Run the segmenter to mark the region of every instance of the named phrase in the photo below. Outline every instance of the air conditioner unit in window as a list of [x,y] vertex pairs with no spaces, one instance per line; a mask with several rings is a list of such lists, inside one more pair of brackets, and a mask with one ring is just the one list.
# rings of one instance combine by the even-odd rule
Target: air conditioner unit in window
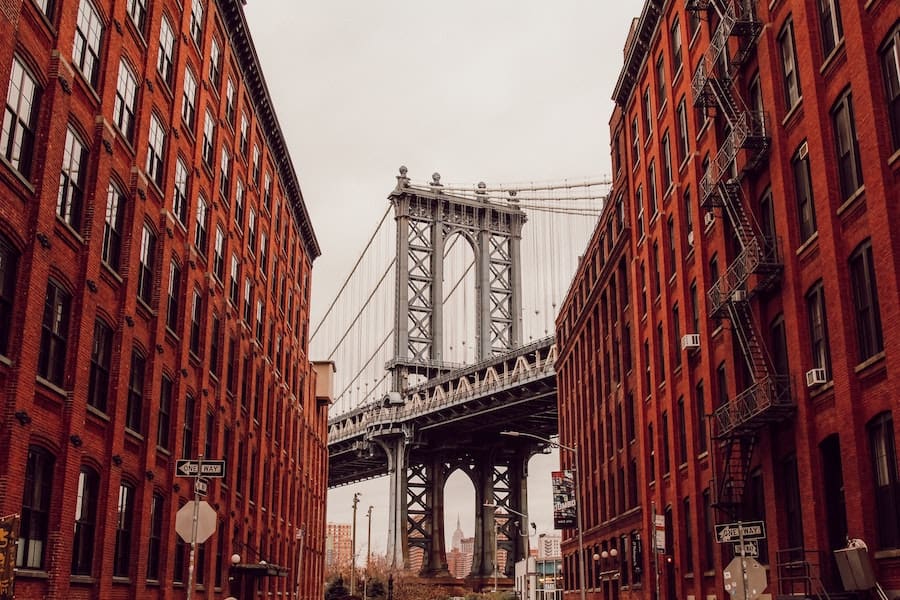
[[743,302],[746,300],[747,296],[746,292],[743,290],[734,290],[731,294],[731,302]]
[[694,234],[693,230],[687,233],[687,242],[689,246],[693,247],[694,243]]
[[704,223],[706,227],[710,227],[714,224],[715,220],[715,216],[713,212],[711,210],[710,212],[706,212],[704,216]]
[[687,334],[682,336],[681,345],[682,350],[687,350],[698,349],[700,346],[700,334]]
[[806,372],[806,379],[807,387],[815,387],[826,383],[827,379],[826,370],[823,368],[814,368]]

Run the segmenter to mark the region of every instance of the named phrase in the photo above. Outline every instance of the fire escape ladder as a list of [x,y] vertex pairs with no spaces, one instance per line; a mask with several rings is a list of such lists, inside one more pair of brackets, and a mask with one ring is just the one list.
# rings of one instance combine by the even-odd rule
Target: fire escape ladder
[[741,290],[735,290],[731,295],[728,305],[729,317],[732,324],[732,333],[737,339],[755,385],[769,379],[774,371],[768,352],[760,342],[758,336],[756,335],[747,295]]
[[743,503],[754,451],[758,436],[754,434],[749,434],[729,437],[719,442],[722,459],[723,471],[717,490],[716,507],[727,512],[734,518],[738,517],[738,509]]

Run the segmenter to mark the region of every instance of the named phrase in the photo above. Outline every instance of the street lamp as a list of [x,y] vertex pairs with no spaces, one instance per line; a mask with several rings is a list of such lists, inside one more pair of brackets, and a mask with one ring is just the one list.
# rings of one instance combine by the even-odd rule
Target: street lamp
[[356,519],[357,507],[361,495],[359,492],[355,492],[353,496],[352,508],[353,514],[352,530],[351,553],[350,578],[350,594],[353,595],[355,594],[356,542]]
[[[499,507],[494,503],[483,503],[484,507],[495,509],[494,515],[496,523],[497,514],[496,509],[499,508],[519,516],[524,519],[525,527],[519,526],[520,535],[526,539],[525,568],[525,597],[528,598],[529,576],[530,546],[530,536],[527,529],[528,517],[527,515],[509,507]],[[495,543],[495,563],[496,561],[496,545]],[[504,516],[502,512],[500,516]]]
[[579,576],[580,596],[581,600],[586,600],[585,569],[582,522],[582,500],[580,490],[580,475],[579,454],[577,446],[568,446],[556,441],[544,437],[529,433],[513,431],[501,431],[499,434],[512,437],[526,437],[547,443],[560,449],[568,451],[573,454],[575,469],[576,518],[576,526],[578,538],[579,570]]

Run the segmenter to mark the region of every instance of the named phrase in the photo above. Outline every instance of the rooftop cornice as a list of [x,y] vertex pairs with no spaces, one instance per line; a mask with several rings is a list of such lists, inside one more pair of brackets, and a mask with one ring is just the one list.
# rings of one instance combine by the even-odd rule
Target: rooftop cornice
[[294,166],[270,95],[244,13],[242,0],[216,0],[218,8],[238,60],[243,77],[270,148],[277,164],[281,180],[287,194],[305,246],[306,252],[311,262],[321,255],[321,250],[311,223]]
[[660,20],[665,0],[647,0],[645,4],[633,35],[626,50],[625,61],[617,82],[612,99],[620,106],[624,108],[633,91],[642,66],[647,58],[650,44]]

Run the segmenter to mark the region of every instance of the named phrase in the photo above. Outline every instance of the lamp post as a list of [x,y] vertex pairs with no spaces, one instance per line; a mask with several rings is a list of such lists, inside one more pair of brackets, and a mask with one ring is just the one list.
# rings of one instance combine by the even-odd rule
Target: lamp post
[[350,580],[350,594],[351,596],[355,594],[355,572],[356,550],[356,520],[357,506],[361,494],[359,492],[355,492],[353,497],[352,509],[353,513],[351,551]]
[[[526,539],[525,568],[525,597],[528,598],[529,577],[530,543],[530,536],[528,532],[528,515],[507,507],[499,507],[494,503],[483,503],[484,507],[495,509],[494,515],[495,523],[498,516],[496,510],[498,508],[515,514],[524,519],[525,527],[519,526],[520,535]],[[495,564],[497,551],[495,542]],[[504,516],[502,512],[500,516]]]
[[371,522],[372,512],[374,507],[370,505],[366,515],[368,520],[367,527],[367,554],[365,566],[364,581],[364,591],[363,598],[367,598],[367,592],[368,576],[371,554]]
[[533,434],[523,432],[511,431],[501,431],[501,435],[513,437],[526,437],[547,443],[560,449],[568,451],[573,454],[575,469],[576,518],[576,526],[578,539],[579,569],[579,578],[580,596],[581,600],[586,600],[585,569],[582,523],[582,500],[580,490],[580,476],[579,453],[577,448],[577,444],[573,446],[568,446],[554,440]]

